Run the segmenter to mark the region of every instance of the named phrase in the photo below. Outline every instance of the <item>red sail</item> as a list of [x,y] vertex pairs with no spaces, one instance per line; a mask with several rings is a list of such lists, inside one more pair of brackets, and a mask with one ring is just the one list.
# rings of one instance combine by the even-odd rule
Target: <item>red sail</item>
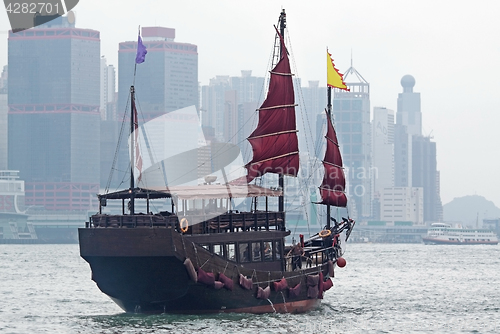
[[257,127],[248,139],[253,149],[253,159],[245,166],[248,170],[248,174],[247,178],[248,182],[269,172],[285,175],[297,176],[299,165],[298,143],[296,126],[294,93],[292,77],[288,56],[284,48],[283,49],[281,59],[271,72],[269,88],[267,98],[259,109],[259,122]]
[[345,177],[342,165],[342,159],[335,130],[327,112],[327,133],[325,137],[327,145],[323,163],[325,170],[325,174],[321,186],[319,187],[322,199],[321,204],[337,206],[338,207],[347,207],[347,198],[345,194]]

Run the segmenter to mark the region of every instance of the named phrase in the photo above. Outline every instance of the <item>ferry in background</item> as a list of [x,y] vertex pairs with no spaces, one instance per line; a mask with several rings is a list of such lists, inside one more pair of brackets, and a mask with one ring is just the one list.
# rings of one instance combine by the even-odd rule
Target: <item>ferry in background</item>
[[498,245],[498,237],[493,231],[482,229],[475,229],[453,228],[449,224],[439,223],[433,223],[428,231],[427,236],[422,238],[425,244],[457,244],[461,245],[472,244],[485,244]]

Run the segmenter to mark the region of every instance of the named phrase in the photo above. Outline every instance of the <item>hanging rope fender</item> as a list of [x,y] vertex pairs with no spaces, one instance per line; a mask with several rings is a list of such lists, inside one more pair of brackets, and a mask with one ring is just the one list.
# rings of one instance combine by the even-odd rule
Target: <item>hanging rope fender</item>
[[319,232],[319,236],[322,238],[326,238],[330,236],[331,235],[331,231],[329,230],[321,230],[323,231]]
[[181,219],[180,224],[180,229],[182,233],[186,233],[188,231],[189,223],[188,221],[185,217]]

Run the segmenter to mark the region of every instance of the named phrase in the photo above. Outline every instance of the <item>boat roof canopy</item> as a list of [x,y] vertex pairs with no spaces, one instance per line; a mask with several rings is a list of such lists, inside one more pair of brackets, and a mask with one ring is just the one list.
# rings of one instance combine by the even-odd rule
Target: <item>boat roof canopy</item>
[[[282,190],[274,189],[270,189],[251,184],[245,185],[222,185],[219,184],[215,185],[181,186],[176,186],[162,189],[160,188],[147,189],[143,188],[135,188],[135,198],[150,199],[155,199],[175,197],[179,199],[187,200],[196,199],[216,199],[235,198],[258,197],[270,196],[271,197],[277,197],[282,195]],[[131,192],[128,188],[120,191],[111,193],[98,195],[98,199],[127,199],[131,197]]]
[[[134,198],[152,199],[167,198],[171,197],[170,193],[150,189],[140,188],[134,188]],[[101,199],[127,199],[131,197],[132,190],[128,189],[124,189],[119,191],[105,194],[98,194],[99,201]]]
[[226,184],[222,185],[219,184],[215,185],[205,185],[193,186],[171,187],[169,189],[171,194],[180,199],[211,199],[260,197],[266,196],[277,197],[282,195],[282,191],[278,190],[270,189],[251,184],[245,185],[228,185]]

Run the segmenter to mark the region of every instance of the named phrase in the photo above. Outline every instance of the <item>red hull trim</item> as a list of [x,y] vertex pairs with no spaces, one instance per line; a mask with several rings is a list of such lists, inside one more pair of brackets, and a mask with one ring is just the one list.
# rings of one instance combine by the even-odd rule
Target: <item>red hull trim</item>
[[218,312],[227,313],[249,313],[254,314],[277,313],[304,313],[316,308],[321,304],[321,300],[317,299],[310,299],[306,300],[296,301],[270,305],[272,304],[245,308],[232,309],[226,310],[221,310]]

